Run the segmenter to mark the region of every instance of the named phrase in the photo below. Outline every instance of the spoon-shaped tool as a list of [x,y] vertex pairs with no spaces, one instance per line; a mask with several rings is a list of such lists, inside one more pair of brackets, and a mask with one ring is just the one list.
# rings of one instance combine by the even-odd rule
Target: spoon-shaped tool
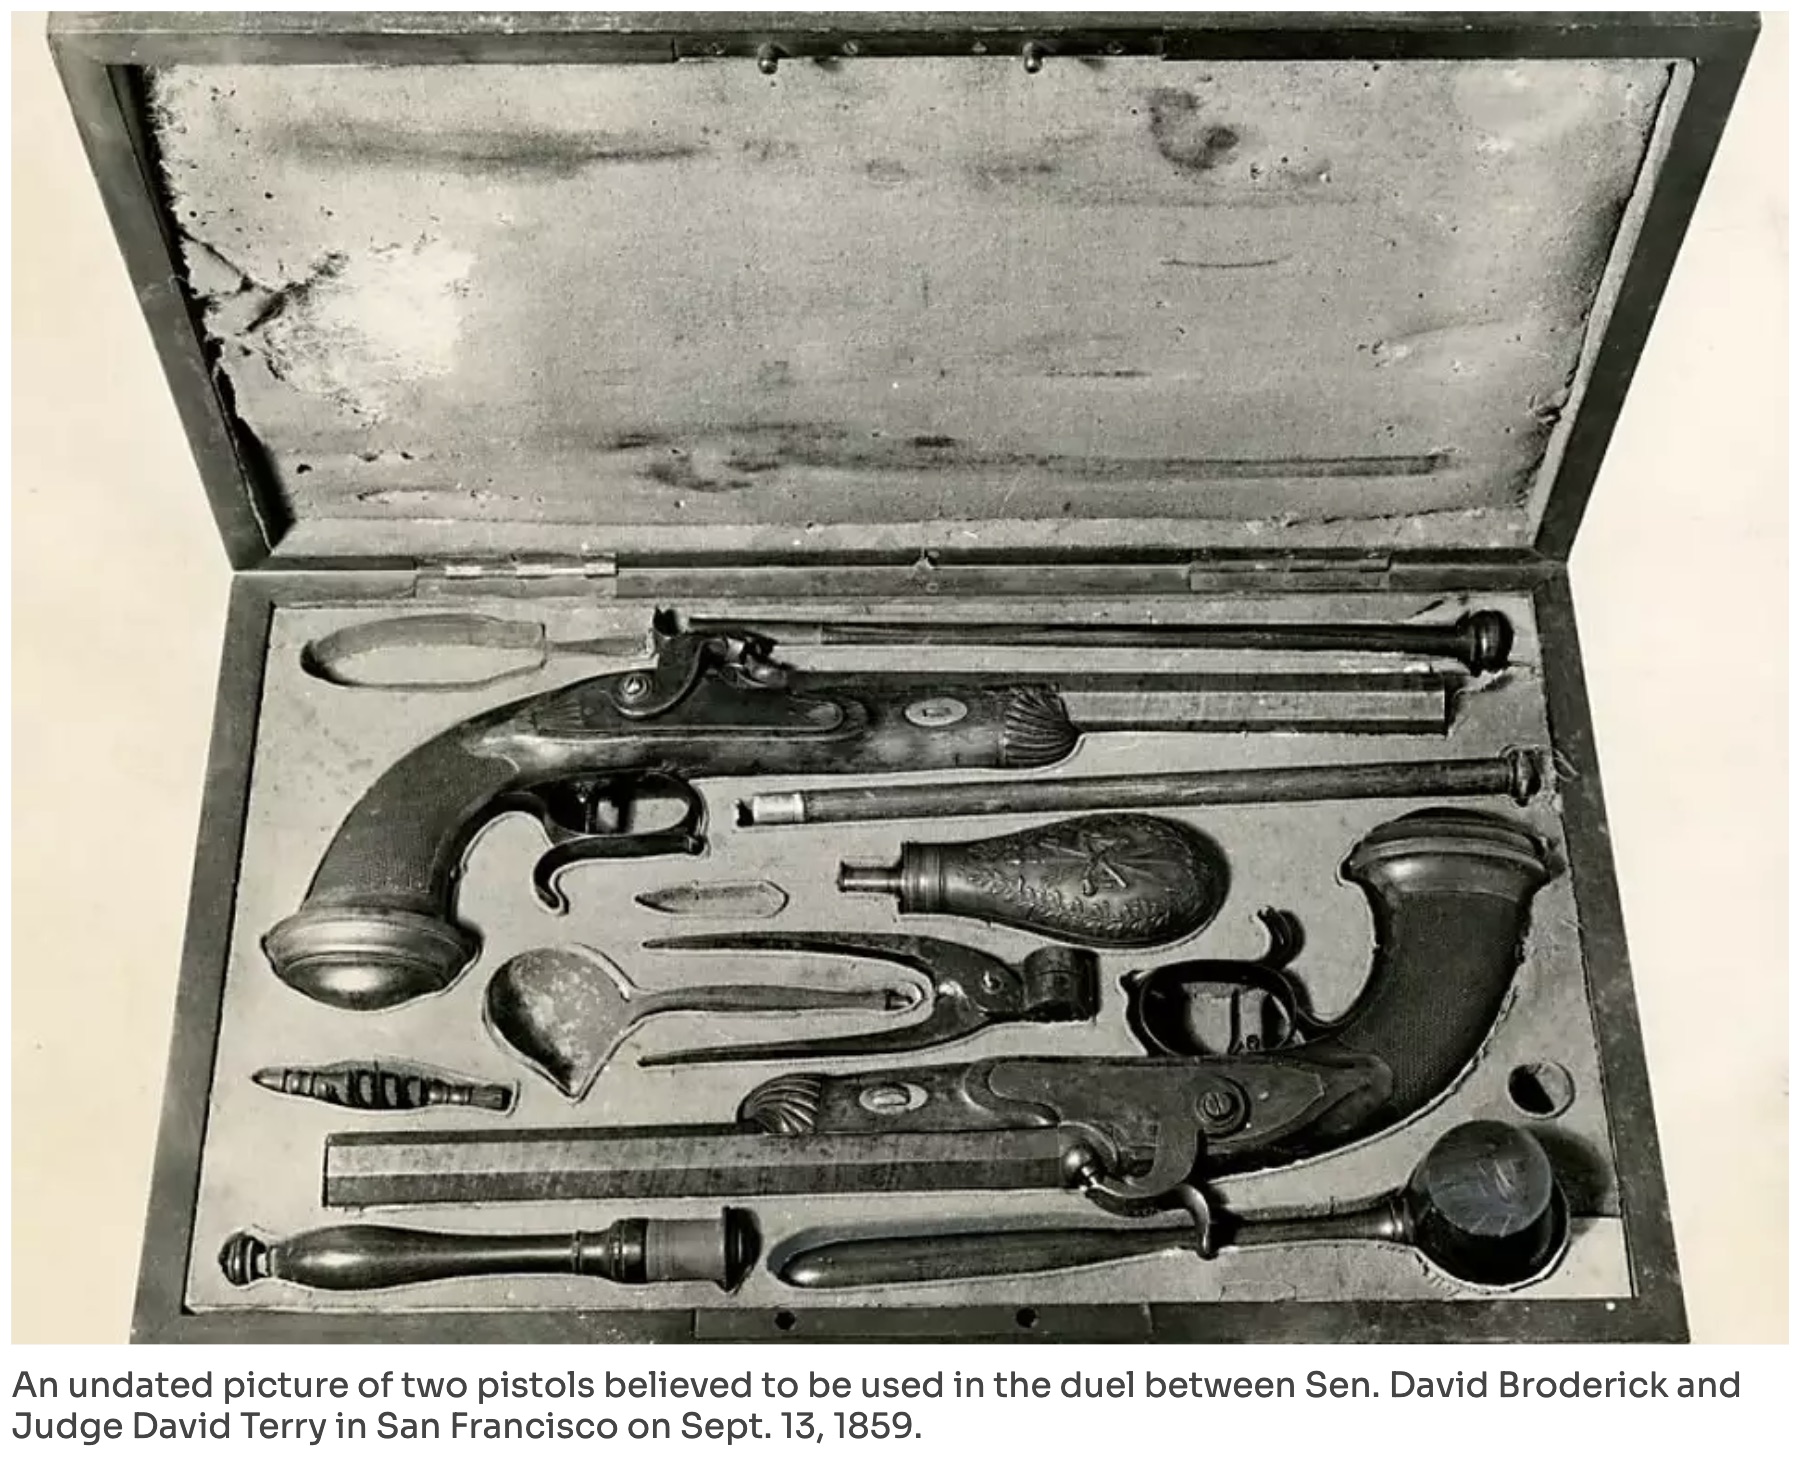
[[585,946],[531,950],[513,957],[498,969],[486,988],[484,1020],[499,1042],[575,1102],[584,1097],[603,1067],[638,1026],[651,1017],[673,1013],[744,1013],[855,1010],[896,1012],[919,1007],[927,994],[922,984],[910,981],[857,991],[745,983],[647,991],[635,985],[616,964]]
[[1567,1203],[1543,1148],[1529,1132],[1500,1122],[1476,1121],[1453,1128],[1431,1148],[1403,1187],[1362,1206],[1315,1215],[1265,1219],[1202,1211],[1188,1226],[1069,1227],[908,1235],[821,1243],[789,1253],[775,1273],[790,1286],[826,1289],[1035,1273],[1114,1262],[1172,1249],[1189,1249],[1207,1258],[1220,1248],[1326,1241],[1371,1241],[1413,1247],[1442,1272],[1467,1284],[1494,1289],[1520,1285],[1549,1273],[1567,1245]]

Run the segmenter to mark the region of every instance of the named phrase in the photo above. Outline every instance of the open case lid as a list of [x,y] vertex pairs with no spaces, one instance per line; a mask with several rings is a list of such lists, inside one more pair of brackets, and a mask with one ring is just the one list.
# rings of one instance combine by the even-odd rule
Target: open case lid
[[420,562],[557,553],[672,560],[943,554],[1397,554],[1515,561],[1566,555],[1757,30],[1753,16],[590,16],[484,15],[68,15],[52,23],[58,62],[235,564]]

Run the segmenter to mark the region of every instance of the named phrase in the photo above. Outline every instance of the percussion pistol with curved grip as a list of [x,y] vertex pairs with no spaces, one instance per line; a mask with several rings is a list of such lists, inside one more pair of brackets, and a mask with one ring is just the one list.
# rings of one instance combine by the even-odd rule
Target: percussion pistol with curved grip
[[1193,1197],[1198,1181],[1321,1155],[1401,1122],[1445,1094],[1477,1055],[1501,1013],[1521,959],[1532,897],[1551,875],[1547,853],[1536,836],[1508,818],[1477,812],[1428,809],[1378,826],[1353,848],[1342,871],[1367,894],[1376,918],[1376,954],[1366,986],[1349,1014],[1303,1047],[1240,1057],[1003,1057],[972,1063],[840,1073],[788,1072],[751,1090],[731,1125],[345,1134],[327,1142],[326,1202],[351,1205],[978,1189],[1077,1188],[1108,1209],[1134,1214]]
[[[521,809],[539,818],[552,843],[532,877],[541,901],[558,911],[557,876],[578,860],[702,852],[705,807],[691,777],[1038,767],[1068,756],[1079,738],[1062,701],[1050,684],[793,671],[773,660],[769,640],[747,633],[670,631],[656,632],[657,655],[650,666],[590,678],[497,708],[450,727],[394,763],[353,807],[324,854],[301,908],[267,933],[263,948],[277,976],[300,992],[336,1008],[386,1009],[448,987],[480,952],[480,938],[454,917],[455,883],[477,831],[502,812]],[[633,830],[633,805],[651,798],[676,799],[684,808],[679,823],[652,831]]]

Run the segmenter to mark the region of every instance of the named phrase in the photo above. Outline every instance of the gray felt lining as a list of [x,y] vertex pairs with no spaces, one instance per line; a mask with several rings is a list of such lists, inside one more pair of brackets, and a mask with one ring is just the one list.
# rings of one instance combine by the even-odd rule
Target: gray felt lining
[[[760,1269],[736,1298],[703,1286],[628,1288],[562,1278],[449,1282],[369,1296],[324,1295],[268,1283],[241,1290],[226,1285],[215,1260],[223,1239],[243,1227],[278,1236],[349,1218],[460,1231],[591,1229],[628,1214],[699,1214],[705,1202],[454,1207],[355,1214],[320,1209],[321,1143],[332,1130],[721,1122],[770,1065],[644,1071],[633,1053],[723,1040],[845,1029],[849,1014],[723,1020],[671,1017],[646,1026],[580,1105],[570,1104],[490,1041],[479,1011],[487,979],[504,958],[531,947],[581,941],[602,948],[644,987],[795,974],[793,963],[642,951],[640,941],[703,925],[659,916],[632,903],[636,891],[697,878],[772,878],[794,898],[773,928],[912,929],[962,939],[1017,959],[1033,939],[968,921],[897,917],[886,900],[836,894],[831,875],[840,859],[887,860],[901,839],[964,839],[1030,823],[1005,819],[732,831],[733,800],[775,782],[705,781],[716,836],[704,861],[629,861],[571,873],[572,914],[554,920],[532,900],[526,873],[544,845],[536,826],[519,816],[498,821],[472,851],[459,908],[487,941],[481,962],[445,993],[380,1015],[330,1011],[278,983],[257,948],[262,933],[295,908],[337,823],[385,766],[435,731],[478,710],[595,670],[594,664],[562,664],[538,679],[473,693],[418,695],[334,689],[299,671],[299,648],[319,634],[398,610],[391,605],[278,608],[272,629],[187,1287],[193,1308],[295,1310],[642,1309],[751,1304],[767,1306],[1465,1299],[1477,1294],[1433,1274],[1408,1252],[1347,1246],[1243,1252],[1209,1263],[1176,1254],[1065,1275],[839,1294],[790,1291]],[[1568,1170],[1579,1222],[1571,1253],[1534,1298],[1619,1297],[1631,1294],[1574,902],[1562,874],[1537,895],[1517,990],[1479,1061],[1443,1100],[1395,1131],[1306,1165],[1221,1182],[1220,1193],[1236,1210],[1295,1209],[1360,1198],[1396,1185],[1439,1133],[1468,1118],[1525,1118],[1507,1098],[1510,1069],[1549,1060],[1570,1072],[1577,1096],[1560,1118],[1531,1121]],[[1181,957],[1255,955],[1263,941],[1253,913],[1267,903],[1295,909],[1310,938],[1300,966],[1318,1006],[1331,1015],[1348,1005],[1370,970],[1372,931],[1364,896],[1334,875],[1346,851],[1374,826],[1420,804],[1392,801],[1176,811],[1214,836],[1231,856],[1235,886],[1220,920],[1189,944],[1142,954],[1103,953],[1106,1004],[1093,1026],[997,1029],[953,1049],[886,1060],[896,1066],[1019,1053],[1134,1055],[1117,980],[1131,968]],[[1466,699],[1446,740],[1129,734],[1089,739],[1058,774],[1480,754],[1547,741],[1537,636],[1528,599],[1496,598],[1518,627],[1517,666]],[[520,1104],[505,1120],[462,1111],[365,1116],[274,1095],[249,1082],[258,1067],[375,1057],[427,1062],[475,1077],[519,1082]],[[1024,1193],[769,1198],[754,1202],[771,1245],[807,1229],[878,1229],[931,1220],[947,1228],[1006,1218],[1030,1225],[1102,1217],[1075,1195]],[[1098,620],[1367,617],[1372,597],[1267,595],[1256,601],[1188,597],[1093,605],[1083,616]],[[645,621],[638,608],[482,600],[480,610],[546,622],[556,638],[637,632]],[[1055,603],[938,602],[934,618],[1055,617]],[[934,664],[1028,673],[1031,656],[994,650],[934,655]],[[1460,601],[1383,595],[1383,612],[1435,620],[1456,617]],[[1518,813],[1558,850],[1563,836],[1555,794]],[[1145,667],[1146,654],[1058,654],[1061,666]],[[920,668],[919,656],[859,650],[834,664]],[[836,986],[865,981],[869,968],[820,960],[807,970]],[[776,612],[793,604],[694,602],[694,612]],[[1290,667],[1392,666],[1393,661],[1309,655]],[[1193,655],[1197,664],[1246,666],[1232,655]],[[853,604],[811,604],[825,618],[854,611]],[[793,662],[825,663],[822,653],[795,650]]]

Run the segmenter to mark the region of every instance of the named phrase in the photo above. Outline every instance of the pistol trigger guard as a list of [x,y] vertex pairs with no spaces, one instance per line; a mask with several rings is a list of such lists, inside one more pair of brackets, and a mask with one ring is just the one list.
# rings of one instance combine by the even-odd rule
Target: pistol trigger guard
[[[534,893],[543,907],[554,915],[566,915],[570,905],[559,884],[562,873],[582,861],[631,859],[668,855],[699,855],[705,853],[705,800],[685,779],[663,772],[642,772],[631,775],[578,780],[559,785],[556,802],[536,793],[531,796],[552,845],[536,862],[531,877]],[[634,792],[648,788],[661,790],[683,803],[683,815],[675,825],[652,831],[627,831]],[[611,804],[617,829],[597,829],[599,802]],[[578,813],[572,817],[557,813],[574,805]]]
[[[1232,1057],[1288,1051],[1320,1038],[1333,1027],[1315,1014],[1306,987],[1289,968],[1305,946],[1302,926],[1292,912],[1265,907],[1257,914],[1267,936],[1267,948],[1256,959],[1195,959],[1132,972],[1121,981],[1128,998],[1127,1024],[1148,1052],[1165,1057]],[[1205,1044],[1187,1021],[1188,995],[1201,990],[1221,994],[1227,1006],[1229,1030],[1224,1046]]]

